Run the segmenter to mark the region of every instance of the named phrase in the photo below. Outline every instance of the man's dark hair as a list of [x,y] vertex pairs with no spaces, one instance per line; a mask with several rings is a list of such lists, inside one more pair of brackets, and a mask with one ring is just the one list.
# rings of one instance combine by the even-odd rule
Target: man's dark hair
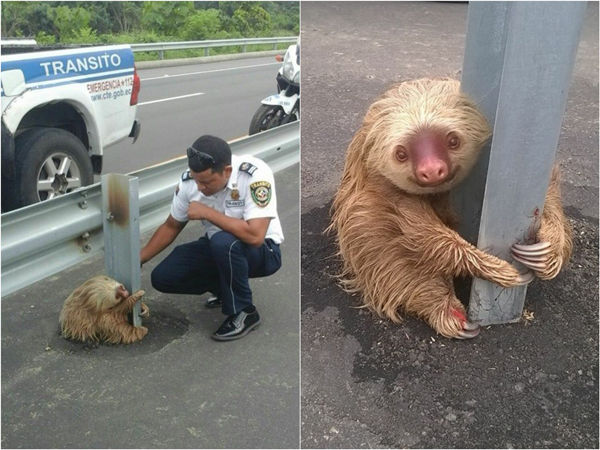
[[229,144],[224,140],[215,136],[205,135],[197,139],[188,151],[188,163],[189,167],[192,171],[197,173],[202,172],[210,168],[214,174],[216,172],[222,173],[224,169],[227,165],[231,165],[231,150]]

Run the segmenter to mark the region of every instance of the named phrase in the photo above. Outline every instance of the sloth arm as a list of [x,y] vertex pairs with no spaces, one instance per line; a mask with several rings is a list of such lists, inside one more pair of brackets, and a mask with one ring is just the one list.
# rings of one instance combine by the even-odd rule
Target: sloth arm
[[145,294],[145,290],[138,290],[137,292],[128,297],[125,301],[130,307],[133,307],[137,301],[141,299],[141,297]]
[[403,229],[406,235],[405,245],[408,252],[417,265],[422,267],[425,272],[440,273],[446,276],[454,277],[467,275],[487,280],[505,287],[509,287],[528,283],[532,279],[531,272],[521,276],[517,269],[507,262],[495,256],[489,254],[479,249],[465,240],[455,231],[447,226],[442,222],[428,203],[418,198],[409,198],[406,205],[398,209],[406,223]]
[[138,291],[125,299],[115,307],[114,306],[114,311],[123,311],[126,313],[130,312],[134,307],[136,303],[140,300],[145,293],[145,290],[138,290]]
[[533,270],[540,279],[548,280],[555,277],[570,258],[572,251],[572,230],[564,213],[560,188],[560,173],[559,166],[555,165],[553,169],[550,182],[546,196],[544,208],[541,220],[541,224],[536,237],[537,243],[532,245],[515,245],[512,250],[513,256],[517,260]]
[[[363,192],[348,202],[352,207],[345,207],[335,215],[341,247],[345,248],[356,257],[350,259],[354,273],[360,272],[362,265],[378,260],[383,263],[409,259],[424,274],[441,275],[447,278],[468,275],[488,280],[506,287],[527,283],[531,281],[531,272],[521,276],[515,267],[507,262],[484,252],[466,241],[453,230],[444,224],[435,212],[430,203],[420,197],[412,196],[386,196],[376,190]],[[389,252],[396,252],[394,256],[389,256]]]

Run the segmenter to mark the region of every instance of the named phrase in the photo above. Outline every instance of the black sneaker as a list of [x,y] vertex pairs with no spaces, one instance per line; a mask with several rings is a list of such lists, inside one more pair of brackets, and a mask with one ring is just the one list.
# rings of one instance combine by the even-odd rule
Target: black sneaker
[[218,341],[226,341],[235,340],[243,337],[250,331],[258,327],[260,323],[260,319],[257,309],[252,313],[247,313],[244,311],[239,312],[236,314],[228,316],[218,330],[212,334],[212,338]]
[[220,297],[216,295],[213,295],[207,299],[204,305],[208,308],[212,308],[221,307],[222,303]]

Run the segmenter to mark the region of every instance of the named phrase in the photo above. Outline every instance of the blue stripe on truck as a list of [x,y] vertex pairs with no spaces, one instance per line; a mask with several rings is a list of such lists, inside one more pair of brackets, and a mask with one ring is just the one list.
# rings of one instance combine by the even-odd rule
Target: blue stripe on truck
[[[18,60],[2,62],[2,71],[18,69],[23,71],[26,84],[54,81],[59,82],[69,82],[70,78],[88,75],[95,77],[86,78],[83,82],[93,79],[102,79],[97,77],[112,71],[128,69],[133,74],[134,59],[133,52],[128,48],[94,51],[85,51],[60,56],[54,55],[34,54],[41,56],[32,58],[24,57]],[[105,77],[120,76],[129,74],[125,73]],[[47,84],[55,86],[55,82]]]

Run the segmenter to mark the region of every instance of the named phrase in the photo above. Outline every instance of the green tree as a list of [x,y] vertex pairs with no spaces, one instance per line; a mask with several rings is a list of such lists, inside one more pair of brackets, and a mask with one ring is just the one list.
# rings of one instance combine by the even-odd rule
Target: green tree
[[240,5],[240,3],[236,1],[219,1],[218,3],[218,7],[224,16],[231,18]]
[[22,2],[6,1],[2,3],[1,33],[3,37],[16,37],[17,33],[26,22],[26,18],[23,9],[18,5]]
[[242,2],[238,9],[234,12],[230,23],[232,28],[240,33],[245,37],[255,37],[265,35],[271,28],[271,19],[268,13],[258,3],[252,2]]
[[89,25],[91,18],[91,13],[87,10],[81,7],[71,8],[67,6],[59,6],[51,10],[51,17],[60,39],[62,41],[80,36],[83,33],[83,35],[88,35],[91,31],[81,31],[85,29],[90,29]]
[[47,32],[41,31],[35,35],[35,39],[38,45],[47,45],[54,44],[56,43],[56,39],[55,35],[46,33]]
[[264,9],[271,15],[272,27],[276,34],[279,30],[284,30],[293,31],[294,29],[299,27],[299,18],[300,14],[298,2],[262,2]]
[[114,1],[112,2],[108,2],[107,8],[111,16],[111,17],[118,26],[117,32],[127,33],[139,26],[141,20],[142,10],[138,2],[124,1]]
[[220,11],[216,9],[209,9],[197,11],[186,19],[181,36],[186,40],[201,40],[212,39],[222,30],[221,15]]
[[187,17],[194,13],[194,9],[193,2],[171,1],[148,1],[144,3],[143,9],[142,26],[149,27],[152,31],[169,36],[177,36],[179,30],[183,25]]
[[1,7],[2,16],[1,25],[1,33],[3,37],[8,37],[33,36],[40,31],[44,31],[48,33],[53,33],[53,24],[49,16],[50,7],[49,2],[33,2],[11,1],[3,1]]

